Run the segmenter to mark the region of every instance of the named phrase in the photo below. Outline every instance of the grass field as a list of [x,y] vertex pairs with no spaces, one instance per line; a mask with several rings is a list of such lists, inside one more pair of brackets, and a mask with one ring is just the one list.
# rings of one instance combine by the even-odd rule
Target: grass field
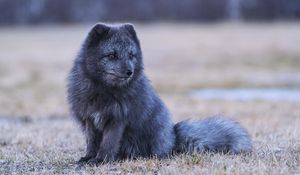
[[76,53],[90,26],[86,25],[74,26],[54,26],[7,28],[0,28],[0,174],[136,174],[300,174],[300,102],[249,101],[197,100],[188,95],[191,90],[205,88],[237,88],[241,87],[252,88],[300,88],[300,23],[248,23],[244,24],[232,23],[217,23],[215,24],[159,24],[137,25],[137,29],[141,42],[144,54],[146,72],[153,85],[171,111],[175,122],[189,118],[203,118],[214,115],[221,114],[235,119],[248,129],[253,141],[255,149],[253,155],[234,155],[210,154],[180,155],[164,160],[151,159],[147,160],[131,160],[102,165],[98,167],[88,167],[76,168],[75,161],[84,154],[84,141],[83,136],[76,124],[70,118],[66,101],[66,77]]

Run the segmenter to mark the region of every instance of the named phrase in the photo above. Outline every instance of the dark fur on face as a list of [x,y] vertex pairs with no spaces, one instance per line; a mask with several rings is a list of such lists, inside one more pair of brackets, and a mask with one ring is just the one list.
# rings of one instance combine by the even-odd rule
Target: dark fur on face
[[82,60],[82,64],[83,69],[87,75],[96,81],[100,81],[108,86],[115,86],[121,87],[127,85],[132,81],[138,77],[141,72],[143,68],[142,55],[139,42],[136,35],[135,31],[132,25],[128,24],[122,25],[123,26],[108,27],[102,24],[96,24],[92,29],[89,34],[82,53],[82,57],[87,59]]

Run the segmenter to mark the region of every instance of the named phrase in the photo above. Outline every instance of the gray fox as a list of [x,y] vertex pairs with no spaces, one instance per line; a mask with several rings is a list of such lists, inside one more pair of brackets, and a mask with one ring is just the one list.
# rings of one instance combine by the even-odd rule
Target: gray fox
[[151,86],[143,71],[143,58],[139,40],[132,24],[106,25],[108,24],[98,23],[90,30],[74,63],[68,78],[68,100],[72,116],[78,121],[86,137],[86,155],[77,162],[82,163],[86,163],[93,165],[103,162],[107,162],[129,158],[148,157],[154,156],[159,157],[165,157],[170,155],[174,152],[181,153],[212,151],[237,153],[246,152],[251,152],[252,146],[250,138],[246,130],[240,126],[237,122],[221,117],[217,117],[209,118],[201,121],[184,121],[174,125],[170,117],[168,110]]

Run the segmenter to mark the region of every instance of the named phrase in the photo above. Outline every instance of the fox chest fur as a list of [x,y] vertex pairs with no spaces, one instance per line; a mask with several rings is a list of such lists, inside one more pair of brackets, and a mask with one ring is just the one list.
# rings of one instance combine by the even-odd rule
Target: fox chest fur
[[129,102],[128,104],[128,99],[132,99],[130,97],[126,96],[125,97],[119,96],[117,97],[113,94],[106,94],[104,95],[100,93],[93,93],[90,97],[85,99],[83,111],[84,115],[93,121],[95,126],[99,129],[103,128],[106,122],[114,121],[117,122],[122,122],[127,121],[126,118],[128,118],[131,110],[133,106]]

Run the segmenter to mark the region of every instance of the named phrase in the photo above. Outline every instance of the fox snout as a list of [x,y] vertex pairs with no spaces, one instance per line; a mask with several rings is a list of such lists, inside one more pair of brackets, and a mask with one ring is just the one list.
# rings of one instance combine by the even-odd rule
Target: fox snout
[[131,69],[126,69],[122,71],[115,71],[117,70],[111,71],[107,71],[106,73],[113,76],[117,78],[123,79],[127,79],[131,78],[134,73],[135,72]]
[[129,69],[128,69],[126,73],[127,76],[130,77],[131,77],[132,73],[133,75],[133,70]]
[[126,79],[130,78],[133,74],[133,70],[131,69],[127,69],[127,70],[122,72],[122,77],[124,78],[128,78]]
[[115,60],[114,62],[110,61],[109,62],[105,62],[105,64],[102,64],[100,69],[104,70],[103,72],[111,78],[115,80],[130,80],[134,73],[134,66],[132,63],[124,61],[126,60]]
[[127,63],[122,65],[121,67],[121,71],[119,72],[123,75],[122,76],[129,78],[133,75],[134,71],[133,66],[132,64],[127,62]]

